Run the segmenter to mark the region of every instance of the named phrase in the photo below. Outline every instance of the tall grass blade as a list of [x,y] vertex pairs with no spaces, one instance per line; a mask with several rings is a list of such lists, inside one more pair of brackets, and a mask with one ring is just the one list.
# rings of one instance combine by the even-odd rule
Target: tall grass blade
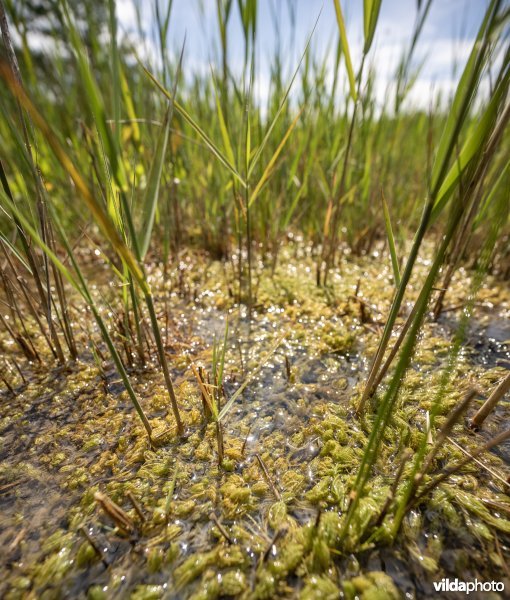
[[372,44],[378,19],[381,5],[381,0],[364,0],[363,9],[364,31],[364,44],[363,53],[366,55],[369,51]]
[[247,175],[247,179],[249,180],[257,163],[271,136],[273,130],[284,108],[293,85],[305,57],[307,55],[311,40],[316,29],[320,17],[321,11],[319,14],[312,30],[307,40],[304,51],[290,81],[280,102],[278,108],[274,117],[266,131],[264,136],[261,142],[257,148],[252,159],[251,160]]
[[[140,258],[143,260],[149,248],[159,196],[161,182],[173,115],[174,105],[173,100],[169,99],[161,130],[157,141],[157,145],[151,163],[143,205],[143,225],[141,233],[141,239],[139,244]],[[181,52],[176,74],[172,97],[175,98],[184,54],[185,42],[184,43]]]
[[392,265],[394,276],[395,285],[398,287],[400,284],[400,272],[395,243],[388,206],[382,190],[381,188],[381,198],[384,216],[384,220],[391,258]]
[[235,158],[233,149],[229,134],[220,99],[218,92],[218,87],[213,72],[212,75],[212,81],[214,86],[216,107],[217,111],[219,125],[224,147],[226,154],[227,159],[229,160],[230,164],[235,166]]
[[[82,82],[89,106],[102,143],[110,164],[115,180],[121,189],[127,189],[127,181],[123,164],[119,157],[119,148],[108,124],[104,104],[96,82],[92,75],[86,52],[77,28],[72,19],[67,0],[61,0],[66,25],[77,61],[80,75],[80,81]],[[120,94],[120,76],[114,85],[115,95]],[[112,63],[116,73],[118,69],[118,58]],[[120,108],[116,105],[121,101],[117,98],[114,102],[116,107],[115,111],[120,113]],[[116,41],[113,46],[116,47]],[[120,114],[115,117],[120,117]]]
[[[480,152],[493,130],[502,102],[508,91],[508,85],[510,78],[510,65],[508,65],[503,79],[491,98],[488,106],[474,126],[472,131],[461,150],[457,159],[444,179],[436,197],[431,217],[431,222],[436,219],[444,208],[461,177],[475,156]],[[509,110],[507,106],[506,113],[508,114]]]
[[465,121],[468,109],[479,84],[481,74],[487,59],[487,50],[494,27],[498,25],[497,14],[502,0],[492,0],[486,11],[484,19],[458,85],[437,150],[435,160],[432,168],[430,186],[431,196],[435,202],[444,180],[445,175],[456,145],[461,128]]
[[186,110],[178,101],[174,99],[171,93],[167,91],[164,87],[150,71],[142,65],[142,67],[149,78],[155,85],[169,100],[173,101],[173,105],[175,109],[193,129],[213,154],[241,184],[244,187],[246,187],[246,182],[236,169],[218,147],[207,135]]
[[357,98],[356,82],[351,60],[351,56],[347,37],[345,23],[340,3],[340,0],[334,0],[334,5],[340,37],[342,49],[344,55],[351,96],[354,102],[356,102]]
[[250,196],[248,204],[248,207],[251,207],[270,175],[273,168],[287,141],[298,121],[304,109],[304,106],[298,113],[290,125],[281,141],[270,160],[267,164],[258,182]]

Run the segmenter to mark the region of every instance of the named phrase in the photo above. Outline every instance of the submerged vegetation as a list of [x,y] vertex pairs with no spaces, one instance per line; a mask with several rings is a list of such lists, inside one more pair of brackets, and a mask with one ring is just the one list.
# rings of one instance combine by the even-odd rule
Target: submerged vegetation
[[[320,14],[289,73],[284,59],[278,13],[274,8],[275,46],[267,98],[259,93],[259,6],[257,0],[216,0],[218,60],[205,74],[188,68],[186,45],[171,51],[172,0],[154,3],[153,37],[145,37],[142,3],[134,5],[139,29],[136,36],[120,35],[115,0],[103,3],[48,0],[42,24],[36,3],[0,2],[1,58],[0,238],[2,389],[0,393],[0,541],[3,549],[0,595],[6,598],[356,598],[429,597],[442,577],[510,583],[510,480],[509,357],[510,275],[509,6],[501,0],[490,0],[452,97],[422,112],[407,101],[419,74],[416,53],[433,0],[417,2],[417,18],[382,108],[377,101],[374,48],[382,0],[364,0],[362,55],[352,53],[341,1],[332,0],[339,35],[323,57],[314,42],[322,34]],[[244,48],[240,66],[230,65],[230,33],[234,22],[243,30]],[[40,53],[30,41],[38,35],[52,42]],[[288,2],[289,20],[293,24],[295,6]]]

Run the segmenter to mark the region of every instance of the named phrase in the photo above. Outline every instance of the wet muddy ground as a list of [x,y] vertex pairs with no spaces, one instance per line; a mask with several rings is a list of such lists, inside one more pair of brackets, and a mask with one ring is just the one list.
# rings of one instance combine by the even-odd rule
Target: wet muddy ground
[[[2,390],[0,404],[0,531],[1,565],[0,598],[208,598],[231,597],[371,598],[428,597],[442,576],[510,582],[505,561],[510,545],[510,446],[508,442],[454,476],[434,492],[431,498],[410,512],[395,543],[368,539],[340,543],[339,530],[371,423],[360,421],[353,412],[384,324],[393,289],[389,267],[381,268],[380,256],[348,259],[334,275],[329,290],[315,288],[312,260],[305,251],[290,248],[273,275],[261,267],[257,273],[257,300],[249,323],[246,308],[235,303],[233,268],[210,261],[196,270],[197,257],[189,254],[165,278],[158,266],[152,269],[152,284],[165,327],[164,336],[186,430],[185,440],[176,437],[163,379],[156,364],[131,371],[136,390],[155,429],[171,431],[157,448],[151,448],[114,370],[107,363],[102,377],[90,351],[84,351],[79,361],[64,368],[28,364],[18,357],[26,382],[9,372],[14,391]],[[384,504],[404,446],[415,447],[425,425],[425,418],[448,361],[472,274],[459,272],[438,323],[426,323],[392,428],[383,448],[360,519],[372,519]],[[477,295],[473,313],[453,373],[441,417],[446,415],[471,385],[480,390],[477,406],[510,366],[510,293],[506,284],[489,278]],[[260,364],[264,363],[224,419],[224,462],[219,466],[215,425],[204,420],[199,388],[188,361],[210,370],[213,343],[222,341],[228,319],[228,329],[223,404]],[[460,423],[438,459],[437,470],[510,425],[508,400],[500,404],[481,432],[473,433]],[[132,525],[123,531],[95,495],[98,491],[121,507]],[[7,362],[17,353],[8,339],[2,340],[2,353]],[[90,328],[90,315],[81,310],[74,316],[84,329]],[[108,286],[99,283],[97,293],[108,294]],[[411,294],[419,290],[419,271]]]

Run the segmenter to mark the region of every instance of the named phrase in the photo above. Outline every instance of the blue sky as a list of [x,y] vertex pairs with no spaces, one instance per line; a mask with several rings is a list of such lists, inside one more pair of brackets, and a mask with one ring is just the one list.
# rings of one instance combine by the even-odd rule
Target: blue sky
[[[433,0],[416,55],[417,60],[425,59],[424,66],[409,99],[409,103],[424,108],[428,108],[432,96],[440,91],[445,101],[454,88],[461,68],[466,60],[487,5],[487,0]],[[336,43],[338,33],[332,0],[259,0],[258,19],[258,68],[257,79],[260,98],[267,92],[270,60],[276,45],[274,15],[277,15],[288,74],[295,68],[317,17],[321,13],[311,46],[318,56],[324,55],[330,42]],[[205,72],[209,69],[209,63],[218,63],[218,46],[216,8],[216,0],[173,0],[168,44],[179,49],[186,33],[186,52],[185,63],[187,68]],[[377,99],[382,104],[387,87],[391,83],[402,48],[410,40],[416,15],[417,5],[416,0],[383,0],[376,36],[370,56],[377,74]],[[347,24],[347,33],[353,57],[354,69],[359,62],[363,40],[362,15],[363,0],[343,0],[342,5]],[[235,1],[229,28],[230,64],[234,72],[240,70],[244,45],[242,31]],[[135,21],[132,0],[118,0],[118,14],[124,31],[133,31]],[[149,31],[153,22],[152,2],[138,0],[145,28]],[[292,46],[291,23],[288,7],[289,3],[296,13],[296,27]]]

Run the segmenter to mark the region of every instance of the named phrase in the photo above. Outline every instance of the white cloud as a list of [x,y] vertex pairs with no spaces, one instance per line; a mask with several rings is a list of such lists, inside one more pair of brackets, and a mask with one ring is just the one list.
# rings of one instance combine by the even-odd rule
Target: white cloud
[[[444,108],[454,90],[472,47],[472,39],[463,39],[459,34],[463,27],[462,20],[467,19],[465,7],[474,5],[475,0],[450,0],[449,3],[436,3],[435,14],[427,21],[417,49],[414,64],[424,63],[418,78],[409,94],[406,106],[427,110],[439,95]],[[168,43],[174,54],[178,53],[186,35],[185,74],[190,77],[196,74],[206,76],[210,69],[210,62],[218,62],[218,48],[216,6],[215,0],[173,0]],[[391,106],[396,85],[394,78],[403,49],[411,38],[415,17],[415,3],[390,1],[382,4],[381,16],[369,61],[376,74],[375,93],[379,110],[385,106],[389,93]],[[116,0],[120,39],[126,36],[136,44],[139,55],[152,64],[160,67],[160,53],[155,30],[153,1],[143,0]],[[301,12],[297,23],[295,47],[290,47],[290,36],[286,20],[281,23],[283,48],[286,48],[284,71],[289,78],[296,66],[314,21],[321,4],[310,0],[303,0],[298,5]],[[270,90],[270,66],[275,46],[273,25],[266,13],[259,18],[259,70],[255,85],[256,97],[262,108],[265,104]],[[326,3],[312,45],[320,62],[325,54],[329,41],[333,41],[327,63],[328,72],[326,78],[330,86],[333,78],[334,58],[337,30],[331,3]],[[346,2],[346,11],[349,40],[355,71],[361,60],[363,35],[359,5]],[[236,76],[241,77],[244,47],[239,24],[237,19],[229,29],[230,57],[231,69]],[[52,38],[31,32],[29,42],[33,49],[53,53],[56,48]],[[342,58],[340,77],[339,94],[348,91],[345,69]],[[446,24],[455,5],[460,25]],[[139,36],[139,19],[144,39]],[[453,37],[453,27],[457,27],[457,36]],[[163,8],[167,0],[159,0]]]

